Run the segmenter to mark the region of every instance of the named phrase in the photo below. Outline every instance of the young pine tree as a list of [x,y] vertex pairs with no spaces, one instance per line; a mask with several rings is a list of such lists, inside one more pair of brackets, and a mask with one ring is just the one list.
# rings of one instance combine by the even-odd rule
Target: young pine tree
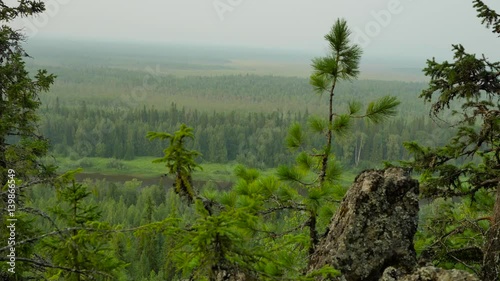
[[345,20],[339,18],[325,37],[328,44],[330,53],[323,57],[312,59],[313,73],[310,78],[310,82],[316,92],[320,94],[326,94],[328,98],[328,112],[326,118],[314,117],[309,118],[309,128],[313,134],[319,134],[325,138],[324,147],[307,149],[307,137],[312,136],[305,133],[303,129],[298,123],[291,126],[286,142],[289,148],[293,151],[300,150],[294,167],[281,166],[278,171],[281,179],[290,182],[297,188],[302,190],[301,194],[306,194],[304,198],[293,204],[306,210],[308,214],[308,220],[306,224],[309,229],[310,235],[309,255],[313,253],[319,238],[317,222],[319,213],[324,213],[328,220],[332,213],[332,204],[341,192],[334,184],[340,174],[340,166],[333,160],[332,147],[334,143],[334,136],[340,138],[350,133],[349,129],[354,119],[366,119],[374,123],[379,123],[396,114],[395,108],[400,104],[396,98],[387,96],[369,104],[364,113],[361,113],[362,104],[356,101],[350,102],[344,112],[334,107],[334,98],[336,88],[339,82],[355,79],[359,73],[359,62],[362,52],[358,45],[352,44],[349,38],[351,33]]

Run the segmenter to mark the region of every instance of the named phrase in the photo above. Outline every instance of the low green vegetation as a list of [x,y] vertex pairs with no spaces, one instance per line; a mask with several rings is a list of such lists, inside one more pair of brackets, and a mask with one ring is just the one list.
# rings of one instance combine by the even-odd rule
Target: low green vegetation
[[[69,158],[57,158],[49,158],[45,161],[52,161],[58,164],[58,170],[62,172],[75,169],[82,168],[81,177],[85,178],[85,174],[96,174],[105,179],[108,176],[118,176],[123,175],[125,180],[130,179],[131,176],[140,179],[147,179],[160,178],[166,174],[165,168],[152,162],[156,157],[138,157],[133,160],[121,160],[110,158],[89,157],[76,160],[72,160]],[[201,169],[194,172],[196,181],[234,182],[236,178],[234,171],[239,164],[233,162],[225,164],[215,163],[206,163],[200,164]],[[267,175],[275,173],[275,169],[271,168],[260,170],[262,174]],[[354,177],[352,173],[344,180],[348,182]],[[116,179],[119,177],[112,177]]]

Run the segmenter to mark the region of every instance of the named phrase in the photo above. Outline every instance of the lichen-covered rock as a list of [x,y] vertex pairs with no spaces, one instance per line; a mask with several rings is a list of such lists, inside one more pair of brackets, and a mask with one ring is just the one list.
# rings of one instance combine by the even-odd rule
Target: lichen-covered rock
[[218,273],[215,280],[220,281],[244,281],[255,280],[253,279],[246,278],[245,274],[241,273],[231,273],[224,271],[220,272],[218,272]]
[[327,232],[318,245],[312,257],[309,270],[318,269],[325,265],[330,265],[341,271],[343,275],[339,280],[354,281],[378,281],[387,267],[393,266],[404,271],[411,272],[416,263],[416,256],[413,244],[413,237],[417,229],[418,207],[418,182],[410,177],[402,168],[389,168],[385,170],[372,170],[363,172],[358,176],[339,207],[330,224]]
[[473,275],[469,273],[463,271],[457,270],[446,270],[430,266],[428,267],[423,267],[418,269],[412,274],[405,275],[395,268],[391,267],[387,268],[384,273],[382,277],[379,281],[479,281],[479,279]]

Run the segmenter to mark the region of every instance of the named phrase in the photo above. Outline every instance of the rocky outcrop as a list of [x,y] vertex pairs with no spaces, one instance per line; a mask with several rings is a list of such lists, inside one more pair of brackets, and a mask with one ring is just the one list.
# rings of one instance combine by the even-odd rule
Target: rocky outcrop
[[340,280],[355,281],[378,281],[387,267],[392,266],[406,272],[410,272],[416,264],[416,256],[413,244],[413,237],[417,229],[418,207],[418,182],[410,177],[402,168],[390,168],[386,170],[377,170],[365,171],[359,175],[346,195],[330,224],[327,233],[320,242],[311,260],[310,270],[318,269],[325,265],[330,265],[342,272],[343,276]]
[[459,270],[445,270],[430,266],[428,267],[424,267],[417,269],[414,273],[410,274],[406,274],[402,273],[395,268],[391,267],[387,268],[384,273],[380,281],[479,281],[479,279],[473,275]]
[[311,260],[309,271],[321,268],[325,265],[329,265],[341,271],[343,276],[333,279],[317,279],[320,280],[359,281],[479,281],[476,277],[466,272],[455,270],[445,270],[431,266],[416,268],[416,255],[413,245],[413,238],[416,233],[419,207],[418,196],[418,182],[411,178],[402,168],[389,168],[385,170],[372,170],[361,173],[357,178],[341,203],[329,226],[327,231],[316,248]]
[[[355,281],[480,281],[476,277],[469,273],[457,270],[445,270],[430,266],[417,268],[416,254],[413,245],[413,238],[417,230],[419,206],[418,189],[418,181],[412,179],[406,171],[400,168],[389,168],[385,170],[371,170],[361,173],[357,178],[345,196],[310,260],[309,273],[326,265],[331,266],[341,271],[342,277],[318,277],[318,280]],[[258,280],[238,269],[224,270],[219,268],[215,272],[215,280],[244,281],[251,281]]]

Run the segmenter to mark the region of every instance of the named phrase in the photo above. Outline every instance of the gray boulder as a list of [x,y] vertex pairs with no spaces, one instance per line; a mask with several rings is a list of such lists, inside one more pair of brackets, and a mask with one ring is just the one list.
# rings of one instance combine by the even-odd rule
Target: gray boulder
[[417,269],[414,273],[410,274],[406,274],[402,273],[395,268],[391,267],[387,268],[384,273],[380,281],[479,281],[479,279],[473,275],[469,273],[463,271],[457,270],[446,270],[430,266]]
[[341,203],[329,226],[326,234],[320,242],[311,260],[309,270],[318,269],[325,265],[329,265],[341,271],[344,276],[338,280],[357,281],[377,281],[382,276],[385,269],[390,266],[400,269],[404,272],[411,272],[416,264],[416,256],[413,244],[413,237],[417,229],[417,221],[419,208],[418,199],[418,181],[414,180],[402,168],[389,168],[385,170],[372,170],[361,173],[357,178]]

